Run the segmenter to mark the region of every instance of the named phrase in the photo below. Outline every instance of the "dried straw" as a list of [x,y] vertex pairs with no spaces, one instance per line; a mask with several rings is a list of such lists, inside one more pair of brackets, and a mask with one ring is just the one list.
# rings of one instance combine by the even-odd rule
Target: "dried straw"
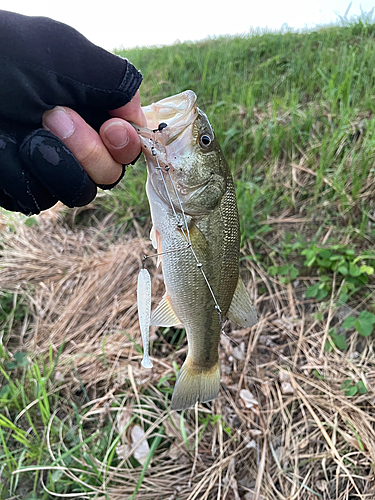
[[[261,265],[247,259],[243,271],[259,315],[259,323],[251,329],[238,330],[228,327],[228,333],[238,345],[222,337],[220,353],[222,368],[222,389],[220,397],[211,404],[199,407],[200,415],[207,415],[209,422],[205,429],[193,409],[185,413],[186,439],[181,435],[179,415],[169,414],[157,385],[161,377],[173,374],[173,361],[180,363],[184,349],[177,352],[165,342],[163,353],[155,353],[153,371],[145,372],[140,366],[141,355],[135,344],[140,342],[136,310],[136,281],[143,254],[149,251],[148,242],[141,239],[115,240],[107,222],[95,228],[71,228],[48,217],[40,217],[38,226],[27,227],[14,221],[13,229],[3,226],[0,288],[26,294],[34,319],[24,328],[23,345],[37,355],[47,355],[51,345],[55,354],[63,346],[56,374],[74,391],[83,386],[91,391],[90,411],[85,418],[120,414],[126,406],[149,429],[145,438],[155,436],[164,428],[163,443],[148,466],[136,497],[149,500],[163,499],[198,500],[222,499],[267,500],[321,499],[330,500],[374,499],[375,427],[375,369],[373,341],[351,336],[350,348],[345,354],[336,349],[325,354],[322,344],[333,322],[339,327],[343,315],[329,302],[323,321],[315,319],[316,304],[304,298],[303,277],[299,286],[286,285],[267,275]],[[130,466],[128,453],[117,467],[109,467],[104,484],[92,491],[95,498],[117,500],[132,496],[143,468]],[[364,382],[368,392],[352,397],[346,396],[340,385],[347,379]],[[158,302],[163,292],[163,282],[156,268],[151,268],[154,302]],[[79,474],[71,468],[64,473],[78,478]],[[210,420],[210,415],[222,415],[220,420]],[[244,251],[251,255],[254,249],[250,246]],[[67,446],[62,435],[62,449]],[[253,399],[245,399],[250,392]]]

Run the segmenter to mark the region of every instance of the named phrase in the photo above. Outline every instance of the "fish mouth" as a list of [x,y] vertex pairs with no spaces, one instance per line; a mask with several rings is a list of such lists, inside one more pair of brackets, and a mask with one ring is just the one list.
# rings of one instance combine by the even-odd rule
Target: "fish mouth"
[[143,152],[147,160],[148,178],[156,193],[165,203],[173,205],[174,210],[178,212],[185,210],[186,215],[192,215],[187,208],[189,200],[200,196],[211,182],[211,176],[200,179],[192,185],[191,179],[187,180],[181,169],[177,167],[180,158],[192,149],[194,143],[193,132],[195,122],[200,112],[196,104],[197,97],[193,91],[188,90],[179,94],[167,98],[142,108],[147,121],[147,127],[141,127],[132,123],[140,138]]
[[196,106],[196,95],[192,90],[188,90],[174,96],[168,97],[150,105],[142,108],[147,121],[147,128],[153,130],[158,129],[160,123],[164,123],[168,126],[181,126],[191,124],[192,112]]
[[[157,102],[142,108],[147,121],[147,127],[142,127],[132,123],[141,139],[143,152],[147,155],[151,150],[151,146],[155,149],[163,151],[163,157],[166,153],[165,148],[173,143],[178,139],[178,150],[183,149],[191,140],[191,133],[188,133],[197,116],[196,95],[193,91],[188,90],[174,96],[168,97]],[[177,152],[173,146],[174,154]]]

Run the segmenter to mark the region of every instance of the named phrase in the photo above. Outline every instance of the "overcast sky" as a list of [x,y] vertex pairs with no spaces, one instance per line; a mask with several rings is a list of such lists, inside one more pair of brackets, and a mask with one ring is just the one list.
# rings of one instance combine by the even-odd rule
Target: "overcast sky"
[[[180,2],[173,0],[112,0],[108,1],[64,0],[59,2],[48,0],[1,0],[0,8],[28,15],[40,15],[50,17],[73,26],[93,42],[109,50],[113,48],[171,44],[178,40],[197,40],[213,35],[246,33],[253,27],[280,29],[284,23],[294,28],[312,27],[337,20],[337,12],[343,16],[350,2],[346,0],[270,0],[266,1],[252,0],[228,0],[220,2],[211,0],[184,0]],[[361,14],[360,6],[366,12],[370,11],[375,4],[375,0],[353,0],[348,17]]]

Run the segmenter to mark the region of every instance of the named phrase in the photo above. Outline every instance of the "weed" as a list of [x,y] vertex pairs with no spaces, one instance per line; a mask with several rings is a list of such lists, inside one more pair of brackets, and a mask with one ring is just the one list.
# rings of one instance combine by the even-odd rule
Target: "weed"
[[375,323],[375,315],[368,311],[364,310],[359,314],[358,319],[352,316],[348,316],[345,320],[342,325],[343,328],[348,329],[353,328],[357,331],[359,335],[366,337],[370,335],[373,331]]
[[351,296],[363,288],[365,289],[369,281],[369,276],[374,275],[374,268],[368,263],[372,263],[375,258],[375,254],[371,252],[366,252],[356,256],[355,250],[339,245],[333,245],[328,248],[321,248],[314,245],[302,250],[301,253],[305,258],[304,265],[310,269],[317,269],[319,276],[319,281],[311,286],[306,290],[306,297],[321,300],[331,293],[332,275],[335,274],[337,278],[340,291],[337,301],[340,305],[346,303]]
[[361,394],[365,394],[367,391],[367,389],[365,385],[362,380],[361,380],[356,383],[355,383],[350,379],[346,379],[343,383],[340,388],[344,391],[346,396],[348,397],[352,397],[356,395],[357,393]]

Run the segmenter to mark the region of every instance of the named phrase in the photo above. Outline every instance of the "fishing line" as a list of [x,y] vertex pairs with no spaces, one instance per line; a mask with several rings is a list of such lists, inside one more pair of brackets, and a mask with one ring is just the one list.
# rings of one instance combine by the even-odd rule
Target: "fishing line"
[[145,260],[149,258],[161,256],[163,255],[172,253],[178,251],[184,250],[189,248],[190,246],[190,244],[187,245],[183,247],[181,247],[176,248],[166,251],[153,254],[149,255],[144,255],[142,259],[142,269],[146,268],[145,267]]
[[[182,224],[178,216],[174,206],[166,183],[164,177],[162,173],[162,168],[160,165],[157,155],[157,153],[154,146],[152,146],[151,149],[152,154],[155,158],[157,163],[157,168],[161,174],[161,178],[172,210],[175,218],[177,222],[177,226],[180,228],[183,235],[188,244],[191,245],[191,241],[186,218],[173,182],[173,180],[169,174],[171,181],[173,186],[182,211],[185,224],[186,227],[187,237],[182,227]],[[155,143],[157,143],[156,139],[149,139]],[[169,172],[169,165],[165,169],[168,167],[168,174]],[[154,133],[155,135],[155,131],[151,131]]]
[[172,177],[170,173],[170,168],[168,165],[164,168],[167,172],[172,185],[182,213],[186,228],[188,236],[189,242],[191,245],[190,234],[188,229],[188,225],[184,210],[183,209],[182,204],[175,185]]
[[[152,146],[151,151],[156,160],[157,168],[160,172],[162,181],[172,210],[178,226],[180,229],[187,243],[187,248],[190,248],[198,267],[204,279],[214,301],[215,309],[218,314],[221,328],[221,332],[225,334],[224,329],[224,325],[221,314],[222,312],[211,286],[203,269],[203,265],[200,262],[192,246],[191,241],[190,234],[186,217],[178,192],[170,172],[170,167],[167,165],[163,170],[167,172],[180,208],[185,225],[185,231],[183,228],[172,201],[164,175],[157,156],[157,152],[154,146]],[[162,132],[165,126],[161,128],[160,125],[164,125],[166,124],[160,124],[158,129],[152,130],[153,137],[149,139],[155,143],[157,143],[156,137],[156,132]],[[170,253],[180,249],[174,249],[165,253]],[[163,254],[155,254],[155,256],[161,255]]]

